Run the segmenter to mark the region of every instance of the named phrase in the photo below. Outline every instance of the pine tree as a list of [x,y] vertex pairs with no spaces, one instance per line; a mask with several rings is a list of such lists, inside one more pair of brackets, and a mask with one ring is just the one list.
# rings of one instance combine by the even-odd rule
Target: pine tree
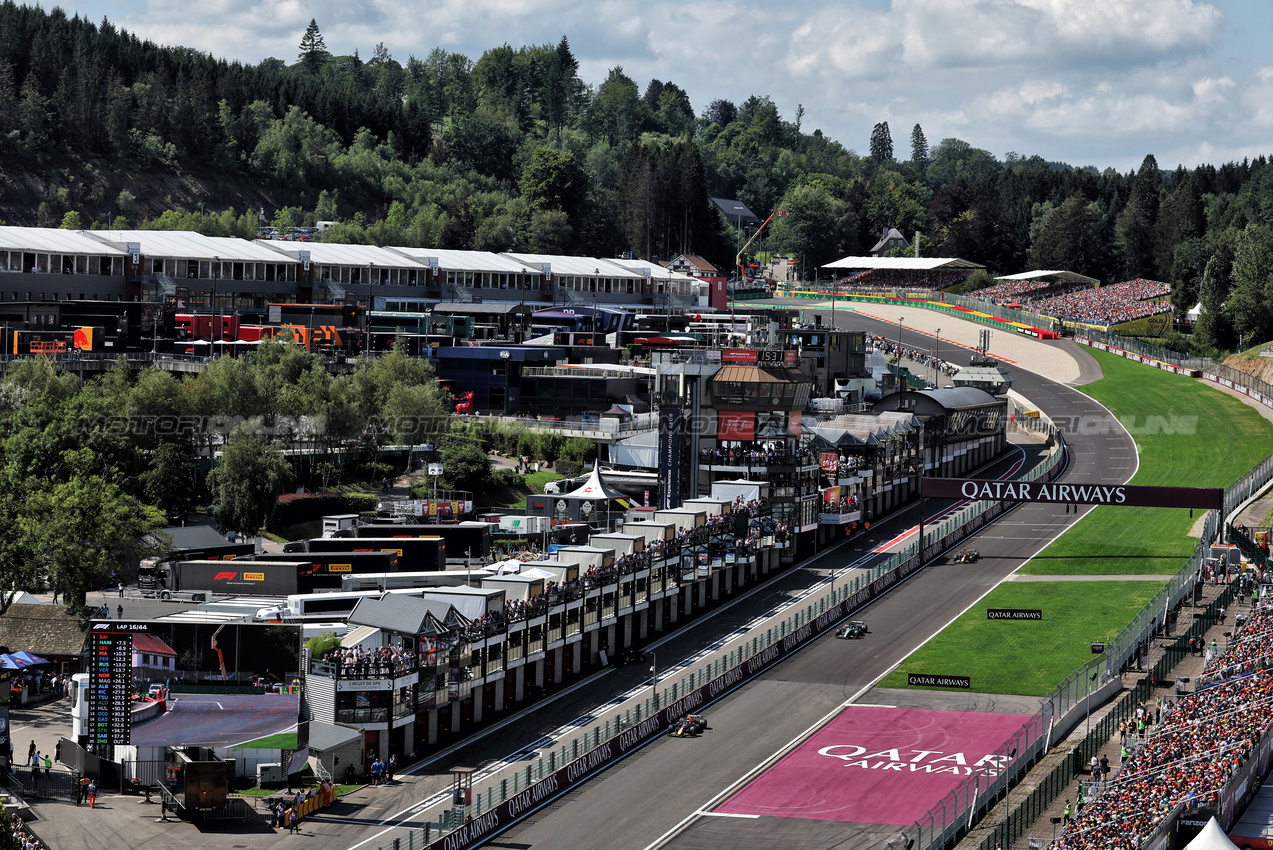
[[925,172],[929,164],[929,147],[924,133],[921,126],[917,122],[912,130],[911,139],[911,146],[912,150],[911,161],[921,173]]
[[310,73],[315,73],[320,70],[329,55],[323,38],[315,19],[312,18],[299,44],[300,52],[299,59],[303,67]]
[[0,60],[0,135],[5,134],[15,126],[14,120],[17,104],[17,94],[15,85],[12,65],[6,61]]
[[878,164],[893,160],[893,145],[888,122],[882,122],[875,125],[872,132],[870,142],[870,149],[871,155]]

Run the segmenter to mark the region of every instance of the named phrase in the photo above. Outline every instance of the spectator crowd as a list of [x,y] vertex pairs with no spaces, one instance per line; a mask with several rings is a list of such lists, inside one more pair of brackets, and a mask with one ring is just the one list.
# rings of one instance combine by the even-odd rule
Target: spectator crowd
[[1054,294],[1052,289],[1017,292],[1015,297],[1005,297],[1005,293],[1012,292],[1015,288],[993,287],[979,291],[973,296],[1000,303],[1019,302],[1023,309],[1037,315],[1097,325],[1110,325],[1171,311],[1171,304],[1164,299],[1170,293],[1170,284],[1141,278],[1094,288],[1079,288]]
[[[1134,850],[1146,839],[1181,802],[1187,807],[1214,802],[1235,771],[1250,757],[1273,719],[1273,678],[1266,669],[1273,644],[1273,604],[1253,610],[1222,651],[1213,639],[1209,647],[1201,647],[1207,660],[1196,692],[1161,704],[1156,724],[1147,728],[1144,722],[1132,730],[1134,753],[1125,756],[1120,772],[1070,822],[1055,846],[1063,850]],[[1155,718],[1149,713],[1144,719],[1152,724]]]
[[903,359],[918,363],[930,370],[936,365],[937,370],[943,374],[953,377],[961,368],[958,364],[951,363],[937,357],[931,352],[907,346],[901,346],[895,341],[889,341],[884,337],[873,333],[869,335],[870,344],[878,350],[890,356],[899,356]]
[[1273,718],[1273,678],[1264,672],[1194,692],[1164,706],[1160,724],[1149,728],[1139,746],[1124,761],[1119,771],[1065,828],[1055,845],[1059,850],[1136,850],[1160,825],[1178,804],[1201,804],[1216,801],[1220,790],[1249,757]]

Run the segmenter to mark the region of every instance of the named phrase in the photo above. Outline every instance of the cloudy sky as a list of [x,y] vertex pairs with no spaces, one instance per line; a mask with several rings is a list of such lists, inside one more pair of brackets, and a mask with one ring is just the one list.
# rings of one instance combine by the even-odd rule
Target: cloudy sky
[[1273,3],[1264,0],[694,0],[259,0],[74,0],[63,7],[98,21],[103,17],[158,43],[188,46],[253,63],[269,56],[295,62],[299,38],[311,16],[317,19],[330,51],[368,56],[381,41],[400,62],[438,46],[477,58],[491,46],[554,43],[567,35],[587,83],[596,85],[618,64],[643,88],[652,77],[676,83],[687,91],[697,113],[716,97],[740,102],[751,94],[770,95],[788,120],[804,104],[803,130],[819,128],[851,149],[865,153],[874,122],[889,121],[898,157],[908,156],[910,129],[920,122],[931,145],[953,135],[1002,158],[1009,151],[1082,165],[1131,169],[1152,152],[1163,168],[1273,153],[1273,58],[1261,44],[1273,27]]

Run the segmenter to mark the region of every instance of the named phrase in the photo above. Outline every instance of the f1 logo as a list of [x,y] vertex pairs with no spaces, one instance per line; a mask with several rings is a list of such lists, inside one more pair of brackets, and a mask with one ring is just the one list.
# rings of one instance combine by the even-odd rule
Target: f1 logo
[[237,575],[237,571],[229,572],[223,572],[225,571],[215,574],[213,581],[229,581],[234,579]]

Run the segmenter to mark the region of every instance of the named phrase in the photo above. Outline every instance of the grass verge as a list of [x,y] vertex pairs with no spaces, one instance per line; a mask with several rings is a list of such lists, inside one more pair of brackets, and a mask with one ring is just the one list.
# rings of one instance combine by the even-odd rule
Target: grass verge
[[[1082,656],[1090,654],[1090,642],[1113,637],[1160,589],[1160,582],[1128,581],[1063,582],[1004,582],[907,659],[879,685],[885,688],[907,688],[907,673],[971,676],[973,691],[988,693],[1044,696],[1077,666]],[[1044,619],[1031,621],[987,621],[986,608],[1013,608],[1042,609]]]
[[[1004,583],[905,661],[880,684],[886,687],[906,687],[906,672],[972,676],[974,691],[1043,696],[1090,656],[1090,641],[1115,636],[1162,586],[1157,581],[1044,582]],[[1133,484],[1224,488],[1273,451],[1273,426],[1242,402],[1192,380],[1098,351],[1090,351],[1103,368],[1104,377],[1083,390],[1110,409],[1133,435],[1141,459]],[[1028,563],[1021,573],[1038,575],[1172,575],[1181,567],[1196,545],[1188,533],[1195,520],[1184,510],[1098,507]],[[987,621],[987,607],[1044,609],[1044,621]]]
[[294,750],[298,748],[298,737],[296,732],[290,733],[281,733],[261,738],[237,745],[240,748],[277,749],[287,749]]
[[[1158,370],[1093,349],[1105,376],[1083,390],[1110,409],[1135,438],[1141,463],[1131,483],[1141,485],[1204,487],[1226,487],[1273,451],[1273,426],[1243,402],[1187,378]],[[1022,573],[1038,575],[1101,575],[1174,574],[1193,551],[1196,541],[1187,535],[1196,518],[1180,509],[1098,507],[1022,569]]]

